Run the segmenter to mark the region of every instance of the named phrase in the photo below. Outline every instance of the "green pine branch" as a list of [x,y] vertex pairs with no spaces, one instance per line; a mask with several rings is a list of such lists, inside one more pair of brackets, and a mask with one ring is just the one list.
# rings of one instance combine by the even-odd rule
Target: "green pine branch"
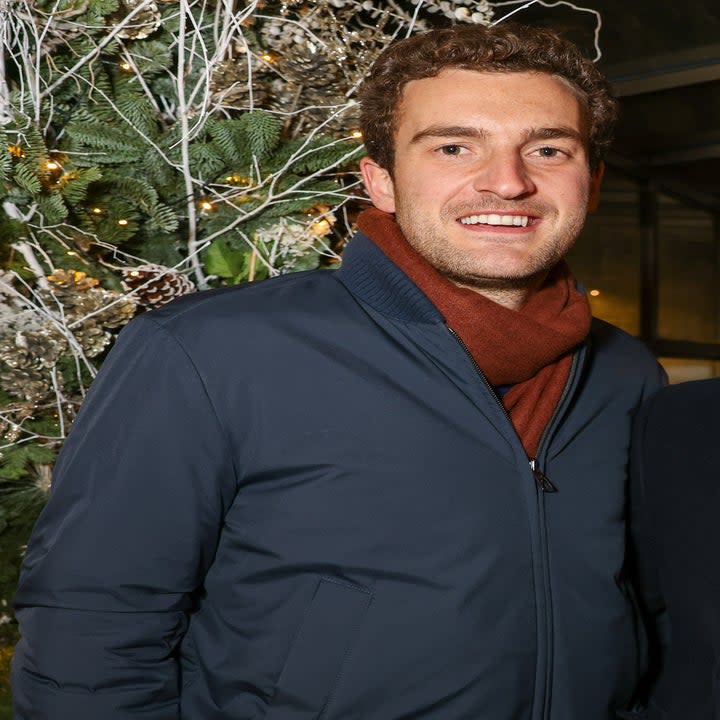
[[261,160],[268,156],[273,152],[280,142],[282,127],[282,121],[265,111],[257,110],[245,113],[238,119],[238,126],[244,130],[248,138],[250,152]]
[[102,171],[96,167],[90,167],[86,169],[79,169],[69,174],[67,179],[62,185],[60,189],[60,193],[68,205],[76,205],[84,201],[88,193],[89,186],[93,183],[99,181],[103,176]]
[[33,464],[44,464],[53,463],[55,456],[55,452],[46,446],[31,442],[20,444],[15,444],[3,449],[2,461],[0,461],[0,480],[8,481],[21,479],[27,477]]

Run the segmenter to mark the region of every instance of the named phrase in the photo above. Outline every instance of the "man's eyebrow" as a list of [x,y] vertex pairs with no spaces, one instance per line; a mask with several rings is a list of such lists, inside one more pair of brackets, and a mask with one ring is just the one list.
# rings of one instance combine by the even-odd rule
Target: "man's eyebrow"
[[465,138],[484,139],[490,134],[486,131],[481,129],[465,126],[456,126],[432,125],[414,134],[410,143],[416,143],[426,138]]
[[[466,126],[442,125],[432,125],[414,134],[410,143],[416,143],[427,138],[458,138],[485,139],[489,137],[490,133],[484,129]],[[579,130],[570,126],[559,126],[555,127],[549,127],[531,128],[526,131],[526,141],[562,139],[571,139],[581,143],[585,143],[585,138]]]
[[565,139],[571,139],[584,144],[586,140],[582,133],[573,127],[567,126],[532,128],[527,131],[526,136],[526,141],[542,140]]

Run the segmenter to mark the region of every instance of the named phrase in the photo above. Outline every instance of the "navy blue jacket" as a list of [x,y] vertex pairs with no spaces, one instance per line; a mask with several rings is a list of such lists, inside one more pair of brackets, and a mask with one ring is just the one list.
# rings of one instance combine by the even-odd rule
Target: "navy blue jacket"
[[639,341],[598,320],[586,345],[577,353],[566,392],[541,444],[536,462],[558,491],[544,492],[500,403],[433,305],[371,242],[359,235],[348,247],[342,269],[291,275],[253,285],[188,296],[131,323],[104,364],[58,461],[52,494],[30,541],[16,602],[22,636],[13,662],[16,720],[254,720],[608,720],[630,704],[646,660],[643,637],[625,564],[625,493],[631,414],[662,383],[660,368]]

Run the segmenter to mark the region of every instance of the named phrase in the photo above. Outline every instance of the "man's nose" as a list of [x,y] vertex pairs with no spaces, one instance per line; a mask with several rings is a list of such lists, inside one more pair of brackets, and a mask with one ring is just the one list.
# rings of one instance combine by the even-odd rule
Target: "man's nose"
[[486,157],[475,173],[472,185],[477,192],[490,192],[504,199],[512,199],[528,195],[535,191],[536,187],[520,154],[515,151],[503,151],[499,150]]

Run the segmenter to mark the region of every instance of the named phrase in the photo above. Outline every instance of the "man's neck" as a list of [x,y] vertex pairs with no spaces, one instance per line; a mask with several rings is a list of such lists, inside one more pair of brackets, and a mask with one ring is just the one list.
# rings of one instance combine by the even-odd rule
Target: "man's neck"
[[511,310],[520,310],[535,291],[541,287],[545,279],[545,277],[535,279],[523,287],[479,285],[457,281],[449,278],[456,285],[477,292],[490,300]]

